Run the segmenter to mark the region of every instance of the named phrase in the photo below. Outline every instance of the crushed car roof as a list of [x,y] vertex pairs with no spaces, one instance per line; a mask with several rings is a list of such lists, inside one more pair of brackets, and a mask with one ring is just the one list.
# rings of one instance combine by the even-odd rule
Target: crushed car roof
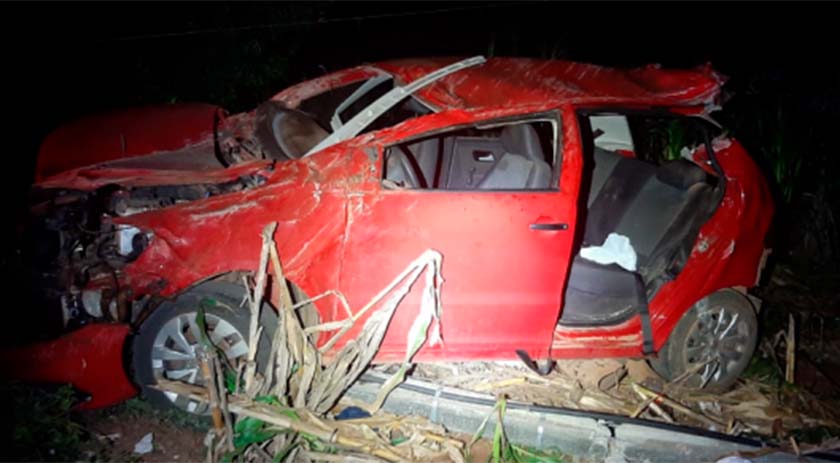
[[[619,69],[569,61],[514,58],[490,58],[482,65],[461,70],[418,92],[419,96],[441,108],[464,109],[505,106],[511,104],[543,104],[548,102],[586,104],[625,103],[642,103],[673,106],[715,105],[725,78],[708,65],[690,70],[666,70],[657,65],[628,69]],[[440,67],[457,60],[457,58],[399,60],[374,64],[403,82],[410,82]]]
[[[632,104],[666,106],[716,106],[725,77],[715,71],[708,65],[692,69],[664,69],[654,64],[639,68],[621,69],[568,61],[519,58],[489,58],[486,63],[458,71],[417,92],[418,97],[442,110],[453,109],[473,109],[520,105],[538,105],[571,103],[582,105]],[[461,58],[424,58],[388,61],[342,70],[320,79],[316,85],[305,82],[280,93],[274,98],[285,101],[294,108],[302,99],[317,93],[384,72],[393,75],[400,84],[411,82],[441,67],[459,60]]]

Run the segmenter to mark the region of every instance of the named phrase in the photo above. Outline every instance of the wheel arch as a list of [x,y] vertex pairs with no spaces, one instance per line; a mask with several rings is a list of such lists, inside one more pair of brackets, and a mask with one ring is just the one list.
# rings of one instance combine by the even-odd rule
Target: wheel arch
[[[242,283],[217,278],[208,279],[184,289],[175,296],[162,299],[143,321],[133,329],[123,346],[124,361],[129,378],[141,392],[155,404],[163,406],[171,405],[152,385],[156,382],[154,368],[151,363],[156,339],[171,320],[181,319],[192,312],[193,322],[196,316],[195,312],[200,311],[206,297],[216,298],[215,302],[205,308],[208,318],[208,330],[212,330],[211,314],[220,324],[222,320],[235,327],[244,342],[248,343],[248,328],[251,318],[250,310],[241,303],[244,299],[245,289]],[[265,329],[259,339],[259,348],[257,352],[257,361],[262,369],[266,364],[278,319],[274,311],[264,306],[260,314],[260,325]],[[181,338],[184,342],[196,343],[195,338]]]
[[657,351],[657,353],[663,350],[674,331],[677,325],[682,318],[699,303],[705,299],[707,299],[715,294],[724,293],[732,293],[744,299],[753,310],[758,318],[762,304],[762,300],[748,293],[748,288],[741,286],[731,286],[719,288],[698,298],[679,312],[679,316],[675,318],[678,320],[670,326],[666,334],[662,339]]
[[[678,332],[682,334],[685,330],[684,324],[698,313],[707,310],[707,306],[715,299],[734,297],[736,301],[740,301],[745,309],[756,317],[747,323],[754,326],[749,356],[754,355],[755,343],[759,336],[760,327],[758,323],[758,309],[752,298],[745,292],[736,287],[725,287],[717,290],[704,296],[692,304],[687,310],[683,312],[654,358],[647,358],[652,368],[664,378],[669,380],[676,376],[672,366],[674,357],[671,351],[677,347],[672,347],[672,337]],[[732,381],[727,382],[716,389],[724,390],[731,386],[743,370],[742,368]]]
[[[243,277],[251,276],[252,272],[247,270],[233,270],[220,273],[198,280],[191,284],[184,287],[171,296],[152,298],[133,321],[132,325],[136,331],[150,315],[158,309],[163,302],[176,300],[183,295],[197,291],[219,292],[229,297],[238,297],[244,300],[245,292]],[[297,302],[307,299],[311,296],[299,285],[295,281],[287,279],[292,298]],[[320,321],[323,316],[315,303],[304,306],[301,310],[315,310],[314,314],[310,314],[306,321]]]

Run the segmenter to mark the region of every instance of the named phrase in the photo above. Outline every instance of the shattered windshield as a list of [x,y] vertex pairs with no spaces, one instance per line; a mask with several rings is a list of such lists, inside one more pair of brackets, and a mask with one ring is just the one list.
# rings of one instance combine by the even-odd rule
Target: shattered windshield
[[[348,121],[369,105],[394,88],[394,79],[385,75],[383,80],[376,77],[367,80],[357,82],[333,89],[302,101],[298,109],[314,118],[320,126],[332,134],[335,128],[333,121],[336,115],[343,124]],[[432,111],[413,96],[409,96],[401,103],[395,106],[385,113],[364,129],[361,133],[366,133],[395,125],[411,118],[431,113]],[[366,90],[363,94],[352,100],[349,99],[360,89]],[[375,83],[372,88],[362,89],[364,85],[371,82]]]
[[[479,55],[456,62],[439,68],[401,86],[395,86],[365,107],[345,124],[341,121],[339,116],[335,114],[331,121],[334,132],[304,154],[304,157],[340,142],[357,136],[395,108],[403,104],[417,91],[451,74],[467,68],[483,64],[486,60],[483,56]],[[362,85],[361,89],[349,97],[349,102],[367,93],[368,89],[375,87],[379,80],[385,81],[380,77],[376,77]],[[339,107],[339,111],[350,104],[345,103]]]
[[392,77],[384,74],[359,82],[328,91],[304,101],[295,110],[271,101],[259,108],[255,136],[264,153],[275,159],[298,159],[364,133],[392,126],[408,119],[430,113],[430,109],[413,96],[414,92],[450,74],[472,66],[483,64],[486,59],[482,56],[475,56],[440,68],[403,85],[396,85]]

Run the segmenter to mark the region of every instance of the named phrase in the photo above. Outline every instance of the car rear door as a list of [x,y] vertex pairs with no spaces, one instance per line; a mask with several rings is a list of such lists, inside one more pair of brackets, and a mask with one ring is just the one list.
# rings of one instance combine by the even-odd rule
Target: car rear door
[[[464,186],[464,181],[429,182],[426,189],[389,189],[380,182],[374,190],[351,199],[340,286],[353,308],[361,307],[426,249],[435,249],[443,255],[442,316],[443,345],[423,348],[417,358],[457,360],[515,358],[515,350],[523,349],[535,358],[546,356],[562,304],[574,233],[581,164],[576,121],[555,112],[538,119],[551,124],[550,145],[551,180],[536,187],[500,190],[446,189],[446,184]],[[418,310],[422,283],[418,283],[398,308],[378,356],[379,361],[397,360],[404,353],[406,334]],[[471,156],[473,162],[499,162],[499,154],[483,148],[459,153]],[[379,179],[383,179],[383,158],[388,149],[379,153],[377,164]],[[457,165],[459,170],[476,170],[450,159],[444,167]]]

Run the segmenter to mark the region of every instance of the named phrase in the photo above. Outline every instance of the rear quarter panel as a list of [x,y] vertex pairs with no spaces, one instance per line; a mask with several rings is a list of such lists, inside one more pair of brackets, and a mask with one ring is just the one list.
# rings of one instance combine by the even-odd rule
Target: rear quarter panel
[[[681,317],[698,300],[721,289],[735,287],[751,287],[755,284],[767,234],[774,211],[771,193],[763,174],[739,142],[731,139],[719,138],[712,143],[716,156],[725,173],[726,191],[718,209],[701,229],[686,265],[676,279],[664,285],[650,303],[650,312],[656,350],[663,346]],[[638,316],[617,326],[582,329],[557,328],[551,352],[557,357],[632,357],[641,355],[642,336]],[[694,158],[701,166],[707,155],[699,149]]]

